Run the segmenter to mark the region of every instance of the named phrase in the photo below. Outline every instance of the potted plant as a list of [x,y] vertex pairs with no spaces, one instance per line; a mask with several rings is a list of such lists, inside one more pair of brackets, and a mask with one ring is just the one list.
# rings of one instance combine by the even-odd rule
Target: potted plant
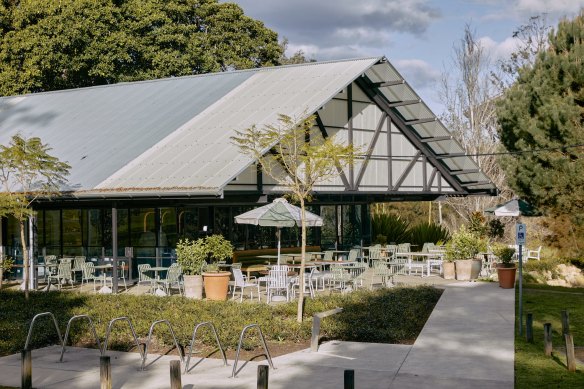
[[207,256],[207,252],[202,239],[196,241],[186,238],[179,241],[176,247],[177,262],[182,268],[185,292],[185,297],[197,299],[202,299],[203,285],[202,270]]
[[500,261],[497,266],[497,270],[499,285],[502,288],[509,289],[513,288],[515,284],[516,270],[516,265],[512,262],[515,252],[515,248],[510,247],[503,245],[499,245],[493,248],[493,253],[497,256]]
[[454,261],[457,280],[470,280],[478,278],[482,265],[482,260],[475,258],[479,252],[486,251],[486,241],[467,229],[463,226],[451,236],[451,240],[446,244],[445,260],[449,262]]
[[233,252],[233,245],[221,235],[216,234],[203,238],[207,263],[203,273],[203,277],[205,289],[206,298],[210,300],[226,300],[230,276],[230,272],[224,271],[219,271],[218,262],[232,258]]

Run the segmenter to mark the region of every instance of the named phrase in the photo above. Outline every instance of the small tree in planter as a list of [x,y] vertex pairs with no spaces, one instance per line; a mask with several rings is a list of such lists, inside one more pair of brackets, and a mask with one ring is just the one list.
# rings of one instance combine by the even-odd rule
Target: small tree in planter
[[494,255],[497,256],[500,261],[497,266],[497,271],[500,288],[504,288],[509,289],[513,288],[515,284],[516,266],[512,261],[515,253],[515,249],[501,244],[494,247],[493,250]]
[[176,247],[177,262],[182,268],[185,287],[185,296],[189,298],[202,299],[203,284],[202,275],[202,270],[207,257],[207,251],[202,238],[195,241],[187,238],[179,241]]
[[224,260],[231,259],[233,255],[233,245],[221,235],[215,234],[202,239],[207,263],[203,276],[204,281],[206,298],[210,300],[226,300],[229,280],[230,276],[230,272],[223,271],[219,271],[218,262]]
[[479,252],[486,251],[487,246],[487,242],[483,239],[467,229],[463,226],[451,236],[451,240],[446,244],[445,260],[450,262],[454,261],[456,269],[456,279],[461,280],[469,280],[478,278],[482,265],[482,261],[475,258]]

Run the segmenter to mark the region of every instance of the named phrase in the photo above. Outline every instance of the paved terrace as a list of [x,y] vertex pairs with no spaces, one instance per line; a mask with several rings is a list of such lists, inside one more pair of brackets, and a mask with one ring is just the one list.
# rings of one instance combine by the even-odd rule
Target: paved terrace
[[[270,370],[269,388],[313,388],[323,389],[343,387],[343,369],[354,369],[357,388],[418,388],[514,388],[514,290],[500,289],[496,283],[467,282],[446,286],[445,291],[414,345],[395,345],[332,341],[321,345],[318,354],[305,350],[274,358],[275,370]],[[69,347],[62,364],[58,362],[60,347],[53,346],[33,351],[33,387],[38,388],[99,388],[99,351]],[[148,358],[146,371],[139,371],[140,358],[138,353],[108,352],[111,357],[114,388],[166,388],[170,386],[169,361],[178,357],[152,355]],[[230,378],[233,361],[226,368],[219,359],[191,359],[191,373],[182,376],[183,388],[256,388],[257,364],[267,364],[262,356],[251,362],[239,362],[237,378]],[[20,354],[0,358],[0,385],[20,386]]]

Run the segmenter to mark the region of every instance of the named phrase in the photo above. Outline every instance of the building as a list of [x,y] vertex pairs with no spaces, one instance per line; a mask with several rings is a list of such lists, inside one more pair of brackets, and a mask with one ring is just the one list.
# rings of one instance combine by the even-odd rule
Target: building
[[[212,232],[226,235],[238,249],[273,246],[275,241],[273,229],[234,224],[234,216],[281,195],[281,189],[230,141],[236,130],[276,123],[279,113],[301,120],[314,112],[318,121],[310,137],[332,137],[364,147],[365,155],[331,181],[318,186],[310,209],[325,218],[325,228],[310,231],[310,244],[347,246],[370,241],[369,205],[373,202],[431,200],[441,196],[495,195],[496,188],[385,57],[313,63],[137,82],[0,98],[0,144],[7,144],[12,135],[37,136],[52,147],[51,153],[72,166],[68,184],[57,199],[38,201],[35,205],[38,215],[31,225],[35,255],[76,255],[95,256],[112,255],[112,247],[117,246],[117,255],[124,255],[126,247],[133,247],[134,264],[172,257],[172,250],[180,236],[195,237]],[[11,220],[4,219],[0,224],[0,242],[3,252],[15,257],[19,255],[18,230]],[[297,245],[299,232],[288,228],[283,234],[283,246]],[[112,239],[112,215],[116,218],[117,242]]]

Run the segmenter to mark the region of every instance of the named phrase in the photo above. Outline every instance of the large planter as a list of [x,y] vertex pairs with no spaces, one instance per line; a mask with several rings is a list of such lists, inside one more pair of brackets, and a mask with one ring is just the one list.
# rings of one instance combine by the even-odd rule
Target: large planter
[[205,291],[205,295],[208,300],[212,300],[225,301],[227,298],[228,286],[230,278],[231,273],[223,271],[221,272],[207,272],[203,273],[204,287]]
[[454,262],[443,262],[442,266],[443,268],[443,275],[444,279],[455,279],[455,266]]
[[201,300],[203,295],[203,277],[200,275],[183,275],[185,293],[185,297],[194,299]]
[[499,286],[502,288],[509,289],[514,288],[516,275],[516,267],[509,268],[501,267],[497,267],[497,271],[499,283]]
[[477,280],[480,275],[482,268],[482,260],[478,259],[476,259],[471,261],[471,272],[470,279],[473,280]]
[[469,281],[471,278],[471,273],[472,261],[470,260],[457,260],[453,262],[455,262],[456,274],[456,279],[458,280]]

